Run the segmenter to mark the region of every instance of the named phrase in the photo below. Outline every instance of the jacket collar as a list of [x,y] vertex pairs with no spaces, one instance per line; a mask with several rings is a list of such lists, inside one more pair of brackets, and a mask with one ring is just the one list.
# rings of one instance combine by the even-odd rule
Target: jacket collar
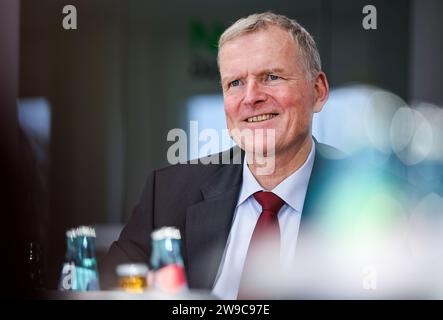
[[[186,221],[186,247],[188,258],[188,280],[191,287],[196,288],[212,288],[223,254],[231,226],[237,200],[241,186],[242,178],[242,163],[237,164],[222,164],[215,174],[210,178],[206,184],[201,187],[202,201],[199,202],[187,208]],[[243,159],[243,152],[237,147],[229,151],[233,156],[238,155]]]

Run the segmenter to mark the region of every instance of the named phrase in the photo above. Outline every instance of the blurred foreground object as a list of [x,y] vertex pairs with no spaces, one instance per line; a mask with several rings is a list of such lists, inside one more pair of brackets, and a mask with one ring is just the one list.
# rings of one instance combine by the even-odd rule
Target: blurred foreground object
[[177,294],[187,290],[187,283],[183,260],[180,251],[180,242],[181,238],[180,231],[173,227],[164,227],[157,230],[153,231],[151,235],[152,239],[152,245],[151,266],[154,270],[152,279],[153,287],[162,291],[173,294]]
[[95,249],[95,240],[96,236],[93,228],[85,226],[79,226],[81,227],[71,229],[66,232],[67,242],[67,249],[65,258],[59,283],[59,290],[74,291],[92,291],[100,289],[99,282]]
[[272,255],[263,243],[254,263],[255,269],[249,280],[248,289],[256,298],[263,299],[422,299],[443,299],[443,235],[443,198],[435,193],[427,194],[415,188],[390,172],[363,165],[358,156],[347,164],[347,173],[334,180],[316,203],[309,221],[305,221],[298,238],[296,258],[292,267],[276,272],[271,260]]
[[149,270],[146,264],[120,264],[116,270],[119,279],[118,282],[118,287],[122,290],[131,293],[141,293],[145,291],[148,287],[148,282],[147,278]]

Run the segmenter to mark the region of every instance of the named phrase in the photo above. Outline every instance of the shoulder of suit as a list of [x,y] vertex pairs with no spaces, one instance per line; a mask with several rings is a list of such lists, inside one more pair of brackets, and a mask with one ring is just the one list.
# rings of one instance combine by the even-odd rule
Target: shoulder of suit
[[349,155],[342,151],[332,146],[322,143],[316,142],[316,155],[321,156],[319,157],[325,158],[331,160],[342,160],[348,157]]
[[154,170],[156,175],[165,176],[172,176],[176,174],[183,176],[189,175],[195,177],[201,176],[202,177],[206,177],[216,172],[227,165],[240,165],[243,158],[242,150],[236,146],[231,149],[204,157],[193,160],[190,160],[185,163],[181,163],[167,166],[159,169]]

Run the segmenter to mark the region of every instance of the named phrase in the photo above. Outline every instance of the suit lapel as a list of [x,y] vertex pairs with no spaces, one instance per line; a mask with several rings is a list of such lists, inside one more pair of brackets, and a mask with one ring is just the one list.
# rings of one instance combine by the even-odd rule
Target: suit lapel
[[342,152],[329,146],[321,144],[316,142],[316,154],[312,171],[306,195],[299,229],[299,233],[297,243],[297,248],[309,248],[310,255],[316,251],[313,246],[317,245],[317,240],[323,239],[316,232],[322,230],[316,228],[321,225],[322,217],[331,210],[327,207],[328,199],[333,193],[339,180],[345,173],[348,163]]
[[242,176],[242,164],[230,164],[222,166],[206,185],[201,188],[203,201],[193,205],[187,208],[186,221],[186,247],[188,258],[188,280],[191,287],[208,289],[212,288],[223,254],[231,226],[234,212],[241,186]]
[[315,213],[315,208],[317,201],[320,196],[322,184],[324,165],[325,167],[325,160],[321,154],[319,153],[317,148],[311,175],[305,198],[301,220],[300,228],[313,218],[312,217]]

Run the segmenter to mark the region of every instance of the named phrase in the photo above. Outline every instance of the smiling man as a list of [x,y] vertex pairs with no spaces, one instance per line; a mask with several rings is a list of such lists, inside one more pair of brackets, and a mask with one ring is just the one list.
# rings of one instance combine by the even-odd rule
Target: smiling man
[[[244,280],[254,267],[253,256],[259,242],[269,238],[270,250],[263,257],[289,269],[294,261],[299,230],[316,203],[317,193],[327,182],[326,173],[334,161],[325,156],[337,152],[330,147],[314,142],[311,133],[312,114],[320,111],[327,99],[329,90],[326,76],[321,70],[320,58],[315,42],[306,30],[296,22],[284,16],[268,13],[252,15],[237,21],[223,33],[219,41],[218,59],[224,98],[227,125],[232,137],[241,148],[242,164],[181,164],[154,171],[148,179],[141,199],[130,220],[100,265],[103,286],[115,285],[115,268],[120,262],[149,262],[151,251],[150,233],[161,226],[174,226],[180,229],[182,237],[181,248],[190,287],[210,290],[218,297],[228,299],[248,296]],[[274,161],[273,169],[264,173],[259,171],[265,161],[270,158]],[[238,154],[238,147],[227,152],[231,158]],[[219,154],[222,159],[227,154]]]
[[[314,41],[304,28],[292,20],[285,17],[268,13],[250,16],[235,23],[221,36],[219,44],[219,65],[223,90],[227,125],[230,130],[237,129],[241,132],[245,129],[249,129],[253,132],[258,129],[275,130],[275,173],[264,175],[255,174],[256,168],[252,162],[248,167],[264,188],[271,190],[300,167],[306,160],[312,148],[311,126],[313,113],[321,110],[328,96],[329,89],[325,74],[321,71],[320,58]],[[252,154],[254,150],[248,150],[248,143],[237,142],[247,153]],[[269,146],[263,145],[264,150]]]

